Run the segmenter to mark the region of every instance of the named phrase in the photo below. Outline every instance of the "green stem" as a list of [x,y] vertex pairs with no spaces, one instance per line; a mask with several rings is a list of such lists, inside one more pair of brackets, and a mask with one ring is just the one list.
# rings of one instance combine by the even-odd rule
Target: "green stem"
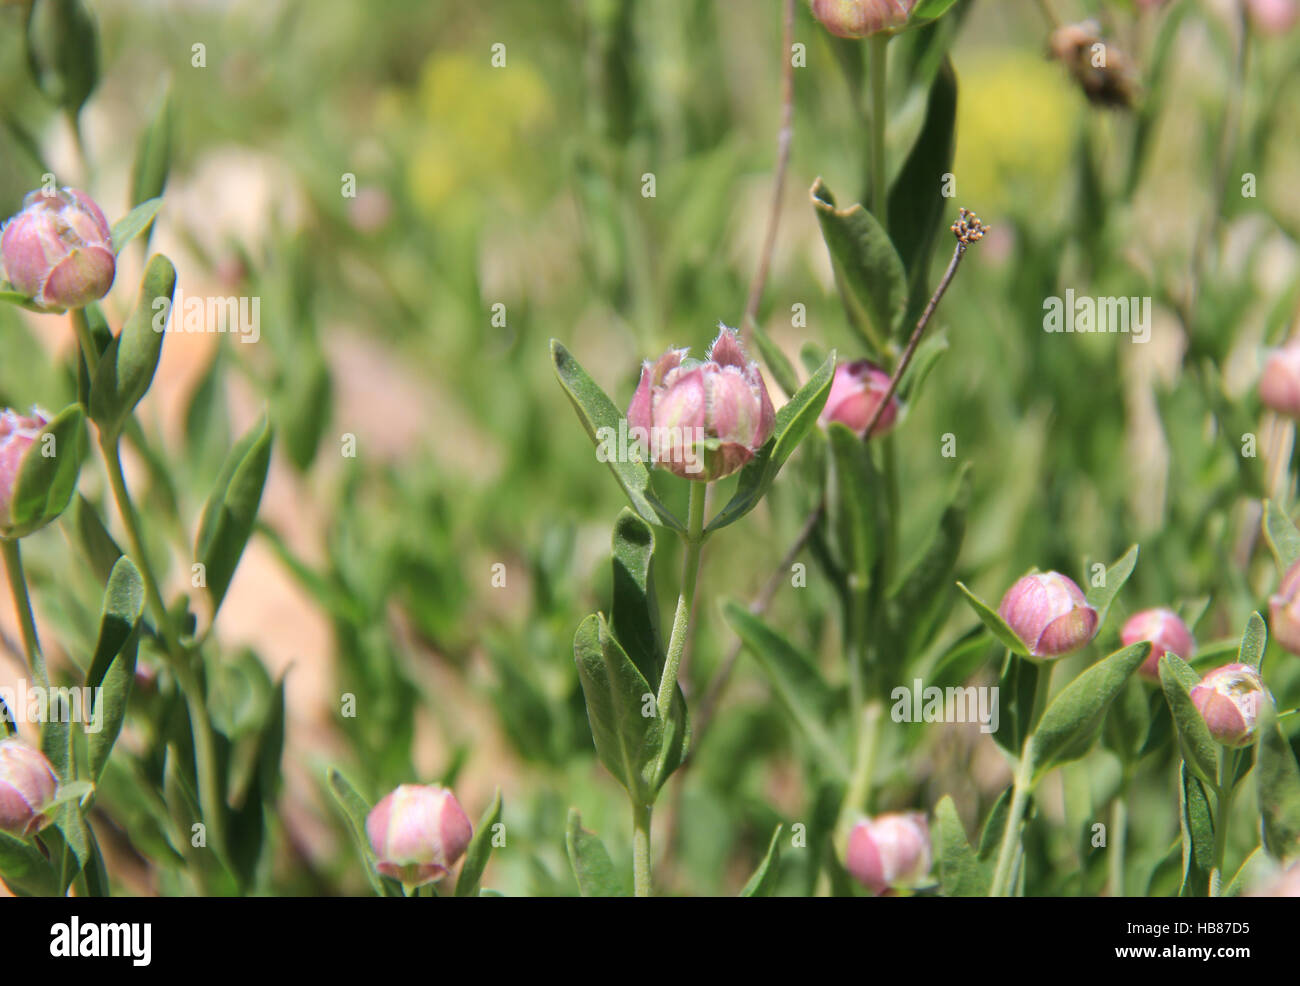
[[48,675],[40,644],[22,562],[19,540],[0,539],[0,550],[3,554],[7,574],[19,618],[28,668],[36,684],[43,688],[48,687]]
[[690,484],[687,531],[685,538],[686,550],[681,588],[677,602],[665,665],[657,693],[657,708],[663,715],[670,708],[677,682],[681,659],[688,633],[700,564],[700,559],[704,538],[705,483],[694,482]]
[[633,815],[634,837],[633,841],[634,891],[636,897],[648,897],[652,895],[651,841],[650,843],[652,806],[633,804]]
[[887,232],[886,203],[886,152],[885,147],[886,125],[886,105],[887,55],[888,35],[877,35],[871,39],[870,70],[870,80],[872,104],[871,131],[871,212]]
[[198,779],[200,805],[215,850],[222,861],[226,860],[225,813],[221,791],[213,729],[206,705],[204,688],[199,674],[191,664],[191,656],[174,635],[163,599],[144,545],[137,513],[130,497],[122,467],[118,440],[102,434],[100,443],[116,505],[126,530],[132,555],[140,573],[148,603],[169,658],[169,665],[185,697],[191,722]]
[[1234,778],[1237,755],[1224,750],[1220,752],[1218,770],[1218,783],[1216,789],[1216,800],[1215,837],[1209,891],[1211,897],[1222,896],[1223,886],[1223,871],[1230,815],[1235,789]]
[[1121,787],[1112,804],[1111,821],[1111,838],[1109,862],[1109,890],[1112,897],[1124,897],[1124,883],[1127,817],[1127,802],[1129,782],[1127,766]]
[[882,707],[878,701],[872,701],[862,708],[857,730],[858,738],[852,773],[840,811],[835,833],[837,844],[843,844],[860,814],[868,810],[882,720]]
[[1033,785],[1030,773],[1030,747],[1034,733],[1047,703],[1054,664],[1048,663],[1038,667],[1029,729],[1027,733],[1014,780],[1012,802],[1009,809],[989,893],[990,897],[1009,896],[1014,861],[1019,851],[1023,817]]
[[92,383],[96,373],[99,356],[99,351],[94,341],[84,308],[75,308],[70,311],[70,316],[82,353],[87,365]]

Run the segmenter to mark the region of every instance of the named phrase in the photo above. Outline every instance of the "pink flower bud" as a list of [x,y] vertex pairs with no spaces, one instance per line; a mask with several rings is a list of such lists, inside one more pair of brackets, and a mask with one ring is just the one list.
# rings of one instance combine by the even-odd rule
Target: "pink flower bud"
[[893,34],[905,26],[917,0],[811,0],[812,15],[828,30],[837,36],[854,39],[863,38],[882,33]]
[[999,607],[999,614],[1035,657],[1057,657],[1079,649],[1092,639],[1097,629],[1098,613],[1087,602],[1084,593],[1071,579],[1055,571],[1024,576],[1007,591]]
[[1265,34],[1280,34],[1289,31],[1300,17],[1300,5],[1294,0],[1247,0],[1247,8],[1252,24]]
[[10,507],[21,463],[42,429],[48,422],[47,416],[33,407],[32,417],[23,417],[9,409],[0,410],[0,529],[7,528],[10,521]]
[[1279,643],[1284,649],[1293,654],[1300,654],[1300,561],[1290,567],[1283,577],[1277,592],[1269,599],[1270,613],[1270,631],[1273,639]]
[[1190,697],[1205,721],[1213,738],[1224,746],[1235,747],[1247,746],[1252,742],[1256,728],[1259,704],[1266,694],[1259,672],[1252,665],[1233,663],[1218,668],[1206,674],[1199,684],[1191,688]]
[[909,887],[922,882],[929,873],[932,865],[930,837],[925,815],[918,813],[891,813],[859,821],[850,832],[846,856],[846,868],[853,877],[877,895],[890,888]]
[[0,233],[0,256],[4,277],[15,290],[28,295],[36,306],[47,312],[61,312],[67,309],[83,307],[104,296],[112,285],[115,274],[115,261],[110,228],[101,210],[87,195],[75,189],[64,188],[51,194],[38,189],[25,197],[23,210],[7,222]]
[[1266,361],[1258,386],[1260,399],[1264,406],[1281,415],[1292,418],[1300,418],[1300,342],[1293,341],[1271,352]]
[[733,330],[723,326],[704,363],[687,358],[685,349],[670,350],[654,363],[646,362],[626,417],[636,439],[652,462],[685,479],[708,481],[730,475],[749,461],[773,432],[775,414],[757,363],[748,360]]
[[1283,871],[1261,887],[1253,891],[1249,896],[1256,897],[1300,897],[1300,862],[1295,862],[1290,867]]
[[371,846],[377,858],[377,871],[410,887],[441,880],[464,853],[472,837],[472,825],[451,790],[435,785],[401,785],[379,802],[367,816],[366,829]]
[[1158,666],[1159,658],[1169,651],[1186,660],[1190,660],[1195,650],[1194,640],[1185,623],[1169,608],[1155,608],[1137,612],[1121,628],[1121,641],[1125,648],[1141,641],[1150,641],[1152,645],[1150,654],[1137,672],[1144,677],[1154,681],[1159,679]]
[[[844,424],[861,437],[890,385],[890,376],[866,359],[837,366],[820,420],[824,425],[834,420]],[[886,433],[896,421],[899,404],[893,395],[872,430],[872,437]]]
[[49,822],[42,813],[57,793],[58,781],[50,763],[41,752],[15,737],[0,740],[0,831],[23,838],[40,830]]

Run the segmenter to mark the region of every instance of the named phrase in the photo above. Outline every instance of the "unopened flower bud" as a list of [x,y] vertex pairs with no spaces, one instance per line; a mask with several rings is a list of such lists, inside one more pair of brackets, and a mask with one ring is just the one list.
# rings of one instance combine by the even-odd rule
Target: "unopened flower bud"
[[37,437],[49,420],[40,411],[34,408],[31,417],[24,417],[9,409],[0,410],[0,532],[8,528],[10,521],[10,507],[21,465]]
[[1070,578],[1056,572],[1025,575],[1007,591],[999,607],[1001,617],[1035,657],[1054,658],[1079,649],[1091,640],[1097,630],[1098,612],[1087,603],[1084,593]]
[[111,287],[115,276],[115,259],[110,228],[102,212],[90,197],[75,189],[64,188],[52,193],[39,190],[27,194],[22,211],[10,219],[0,232],[0,256],[4,277],[14,289],[30,297],[33,305],[47,312],[61,312],[70,308],[81,308],[103,297]]
[[925,815],[918,813],[887,813],[872,819],[862,819],[852,828],[848,841],[845,865],[849,873],[877,896],[889,888],[908,888],[923,882],[930,871],[932,863],[930,836]]
[[833,34],[843,38],[860,39],[883,33],[892,34],[905,27],[917,0],[812,0],[811,7],[814,18]]
[[685,479],[708,481],[729,475],[744,466],[764,444],[774,429],[775,413],[757,363],[748,360],[734,331],[723,326],[704,363],[687,358],[685,349],[670,350],[654,363],[646,362],[626,417],[636,439],[652,462]]
[[[823,424],[833,421],[840,422],[862,437],[890,386],[890,376],[867,359],[838,365],[820,419]],[[888,431],[896,421],[899,407],[896,397],[892,395],[872,429],[871,436],[878,436]]]
[[1136,613],[1126,622],[1121,630],[1121,642],[1126,647],[1142,641],[1150,641],[1152,646],[1150,653],[1138,671],[1140,675],[1154,681],[1159,679],[1158,664],[1161,657],[1169,651],[1186,660],[1190,660],[1195,650],[1194,640],[1188,628],[1178,615],[1168,608],[1153,608]]
[[1270,631],[1272,638],[1291,654],[1300,654],[1300,561],[1290,567],[1283,577],[1277,592],[1269,599],[1270,613]]
[[1289,31],[1300,18],[1300,5],[1294,0],[1247,0],[1247,8],[1252,24],[1263,33],[1275,35]]
[[464,853],[472,837],[472,825],[451,790],[435,785],[401,785],[381,800],[367,816],[366,831],[377,860],[377,871],[408,886],[417,886],[442,880]]
[[1264,406],[1281,415],[1292,418],[1300,418],[1300,341],[1293,341],[1269,353],[1258,386],[1260,399]]
[[1190,694],[1192,701],[1204,719],[1212,737],[1221,744],[1231,747],[1247,746],[1252,742],[1256,729],[1259,706],[1266,694],[1259,672],[1251,665],[1235,663],[1220,667],[1206,674],[1199,684],[1192,688]]
[[0,741],[0,831],[22,838],[37,832],[47,824],[48,820],[42,813],[57,793],[58,781],[50,763],[39,750],[14,737]]
[[1128,56],[1110,41],[1103,38],[1098,23],[1090,20],[1081,23],[1065,25],[1056,29],[1048,40],[1051,54],[1066,67],[1092,103],[1100,106],[1125,108],[1133,106],[1137,93],[1136,70]]

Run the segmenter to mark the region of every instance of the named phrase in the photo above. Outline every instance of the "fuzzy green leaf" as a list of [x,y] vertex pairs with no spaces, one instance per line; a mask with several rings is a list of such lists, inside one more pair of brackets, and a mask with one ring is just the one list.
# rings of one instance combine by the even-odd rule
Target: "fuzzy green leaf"
[[998,612],[973,593],[964,583],[957,581],[956,585],[978,617],[1000,642],[1014,653],[1027,658],[1031,657],[1029,649],[1002,619]]
[[138,629],[144,609],[144,588],[139,572],[128,557],[122,556],[116,563],[110,575],[105,594],[97,643],[85,683],[97,697],[95,716],[97,731],[88,735],[88,750],[91,778],[98,781],[121,729],[134,679],[138,641]]
[[1137,562],[1139,550],[1138,545],[1134,544],[1113,564],[1106,569],[1103,584],[1099,586],[1091,586],[1086,594],[1088,604],[1098,612],[1097,627],[1098,633],[1104,625],[1110,606],[1130,576]]
[[502,796],[498,787],[491,803],[481,817],[467,849],[455,888],[455,897],[469,897],[478,896],[479,884],[491,854],[494,835],[494,826],[499,822],[502,811]]
[[73,404],[64,409],[43,427],[22,459],[15,485],[9,511],[10,520],[2,533],[11,539],[23,537],[45,526],[55,519],[66,509],[76,490],[81,463],[85,455],[85,438],[84,413],[79,405]]
[[1285,574],[1300,558],[1300,531],[1285,511],[1271,500],[1265,503],[1262,521],[1263,533],[1281,573]]
[[1200,676],[1177,655],[1168,652],[1160,658],[1158,667],[1162,690],[1168,703],[1184,760],[1196,776],[1213,787],[1216,783],[1218,748],[1211,736],[1203,718],[1191,700],[1190,691],[1200,681]]
[[623,885],[617,875],[609,855],[602,841],[597,835],[582,828],[580,813],[572,807],[568,814],[565,842],[570,865],[578,885],[580,894],[585,897],[622,897],[627,896]]
[[779,870],[780,840],[784,825],[778,824],[773,833],[765,856],[740,893],[739,897],[770,897],[776,888]]
[[1286,737],[1280,728],[1272,701],[1265,698],[1260,704],[1258,728],[1258,751],[1256,765],[1256,783],[1264,848],[1270,855],[1280,862],[1286,863],[1300,855],[1300,767]]

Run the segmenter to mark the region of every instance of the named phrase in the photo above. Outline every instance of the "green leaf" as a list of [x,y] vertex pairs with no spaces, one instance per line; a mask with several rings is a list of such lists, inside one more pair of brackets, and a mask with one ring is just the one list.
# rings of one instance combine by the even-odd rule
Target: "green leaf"
[[835,705],[834,694],[813,662],[784,638],[743,607],[731,600],[723,604],[724,615],[749,651],[754,655],[778,699],[810,742],[824,765],[846,777],[848,772],[847,764],[826,726]]
[[1300,532],[1285,511],[1270,500],[1265,502],[1262,523],[1264,536],[1274,556],[1280,572],[1284,575],[1300,558]]
[[1177,655],[1168,652],[1160,658],[1158,666],[1161,686],[1170,710],[1184,760],[1196,776],[1213,787],[1216,783],[1218,747],[1212,738],[1203,718],[1191,700],[1190,689],[1200,682],[1200,676]]
[[142,202],[134,207],[112,227],[111,236],[115,254],[120,254],[129,243],[151,226],[163,204],[162,197],[155,197]]
[[637,514],[648,523],[665,526],[684,533],[685,527],[659,500],[653,489],[650,471],[644,462],[637,460],[619,461],[625,458],[617,446],[621,422],[626,420],[605,393],[592,379],[561,343],[553,339],[551,343],[551,354],[557,376],[569,397],[589,437],[599,450],[613,445],[612,454],[603,456]]
[[765,856],[740,893],[739,897],[771,897],[776,888],[779,869],[780,847],[780,838],[784,825],[778,824],[773,833]]
[[882,487],[871,461],[868,445],[846,426],[838,422],[831,422],[828,431],[831,454],[829,458],[830,470],[826,493],[827,517],[834,536],[837,559],[846,571],[854,573],[864,592],[877,557],[878,548],[884,537],[884,522],[880,512],[879,501]]
[[1107,709],[1124,684],[1150,653],[1151,642],[1142,641],[1113,653],[1084,671],[1066,686],[1048,705],[1029,743],[1029,755],[1031,775],[1035,781],[1047,771],[1058,764],[1084,755],[1099,731]]
[[125,420],[148,391],[159,361],[167,318],[170,312],[177,274],[167,257],[157,254],[150,259],[142,281],[136,305],[120,332],[101,356],[90,393],[89,414],[107,436],[118,435]]
[[888,341],[903,320],[907,304],[907,282],[903,263],[883,227],[860,203],[844,209],[837,208],[834,197],[819,177],[814,183],[810,194],[832,261],[836,279],[851,323],[877,357],[886,350]]
[[1250,616],[1242,637],[1237,659],[1238,663],[1248,664],[1258,670],[1262,660],[1267,641],[1267,631],[1264,621],[1258,612],[1252,612]]
[[761,326],[755,323],[752,328],[752,335],[764,363],[775,381],[787,395],[794,395],[799,389],[798,377],[793,366],[783,352],[775,343]]
[[955,147],[954,132],[957,102],[957,80],[949,57],[945,56],[928,94],[925,118],[920,132],[889,192],[888,201],[889,228],[893,231],[894,243],[908,276],[908,315],[919,315],[929,295],[928,273],[935,239],[941,225],[947,201],[944,197],[944,174],[951,174]]
[[[588,718],[599,759],[624,787],[635,802],[644,805],[653,804],[657,769],[663,736],[662,720],[653,710],[654,691],[620,646],[602,615],[594,613],[580,624],[574,639],[574,654],[585,699]],[[642,714],[648,708],[651,714]]]
[[1103,585],[1090,587],[1086,595],[1088,604],[1098,612],[1097,629],[1098,633],[1104,625],[1110,606],[1130,576],[1136,564],[1139,551],[1138,545],[1134,544],[1112,565],[1106,569]]
[[[648,683],[657,683],[661,679],[665,658],[659,623],[659,608],[654,589],[653,560],[655,545],[653,529],[628,508],[624,508],[616,522],[612,544],[613,580],[613,601],[610,618],[610,626],[617,641]],[[684,696],[678,684],[668,713],[660,763],[656,772],[655,791],[659,788],[684,760],[690,741],[690,728]]]
[[273,432],[265,415],[233,448],[205,506],[196,543],[196,557],[203,566],[207,589],[211,597],[214,615],[221,605],[254,525],[269,467]]
[[931,21],[943,15],[957,0],[920,0],[913,9],[909,21],[909,27],[924,21]]
[[100,72],[98,34],[94,21],[82,0],[42,0],[33,6],[29,4],[27,20],[27,57],[33,79],[46,95],[64,110],[76,115],[98,84]]
[[1286,737],[1279,727],[1273,702],[1266,698],[1260,704],[1258,728],[1258,749],[1256,763],[1256,781],[1264,849],[1276,860],[1285,863],[1300,855],[1300,767]]
[[316,457],[322,435],[329,423],[333,389],[329,368],[319,349],[313,346],[309,350],[305,344],[299,347],[304,350],[286,369],[281,389],[277,396],[278,420],[284,450],[294,467],[305,474]]
[[599,837],[581,827],[581,818],[577,809],[571,808],[568,815],[565,840],[568,857],[581,895],[585,897],[627,897],[623,884],[618,878],[608,852]]
[[1203,897],[1209,894],[1210,874],[1214,864],[1214,825],[1206,793],[1199,779],[1192,775],[1185,761],[1180,768],[1180,817],[1182,837],[1183,876],[1179,893],[1179,897]]
[[137,632],[144,609],[144,588],[139,572],[128,557],[119,558],[111,573],[105,594],[97,643],[85,683],[96,697],[94,723],[97,729],[88,736],[88,749],[91,778],[98,781],[121,729],[134,679],[138,641]]
[[[172,160],[175,121],[170,85],[163,92],[159,106],[150,123],[142,132],[138,140],[131,176],[131,202],[136,206],[152,200],[160,200],[167,183]],[[146,243],[151,231],[146,229]],[[122,247],[117,246],[118,253]]]
[[[1014,794],[1014,786],[1008,784],[990,810],[981,832],[977,855],[981,862],[993,862],[1000,847]],[[991,883],[991,870],[988,878]]]
[[65,528],[81,549],[97,580],[102,584],[107,584],[114,566],[123,553],[106,529],[95,507],[79,493],[74,496],[64,519]]
[[946,603],[951,591],[950,579],[959,557],[966,530],[966,518],[971,496],[970,463],[963,463],[959,470],[948,504],[940,518],[932,540],[891,592],[899,613],[904,614],[909,644],[904,648],[907,653],[916,653],[929,638],[935,625],[947,611]]
[[372,807],[366,801],[337,769],[330,768],[327,775],[332,794],[341,808],[358,851],[362,858],[367,876],[377,895],[389,897],[403,897],[404,893],[397,881],[381,876],[375,868],[376,860],[366,832],[366,819]]
[[51,897],[60,895],[59,876],[53,865],[32,842],[22,840],[0,831],[0,877],[16,894]]
[[989,874],[983,866],[968,842],[951,795],[944,795],[935,808],[935,847],[942,895],[946,897],[987,897],[989,886]]
[[833,351],[804,386],[776,413],[773,434],[758,453],[740,472],[737,488],[731,499],[707,525],[706,531],[710,533],[734,523],[753,509],[767,492],[785,462],[815,425],[828,396],[835,365],[835,355]]
[[502,810],[502,799],[499,787],[491,803],[480,819],[466,852],[460,873],[455,886],[455,897],[469,897],[478,896],[480,882],[492,851],[492,841],[494,837],[494,826],[499,822]]
[[2,534],[11,539],[21,538],[45,526],[58,517],[67,507],[75,492],[81,463],[85,455],[84,413],[79,405],[73,404],[64,409],[43,427],[21,460],[9,512],[9,521]]
[[1000,642],[1015,654],[1032,659],[1028,648],[1002,619],[998,612],[987,604],[962,583],[958,581],[956,585],[978,617]]

